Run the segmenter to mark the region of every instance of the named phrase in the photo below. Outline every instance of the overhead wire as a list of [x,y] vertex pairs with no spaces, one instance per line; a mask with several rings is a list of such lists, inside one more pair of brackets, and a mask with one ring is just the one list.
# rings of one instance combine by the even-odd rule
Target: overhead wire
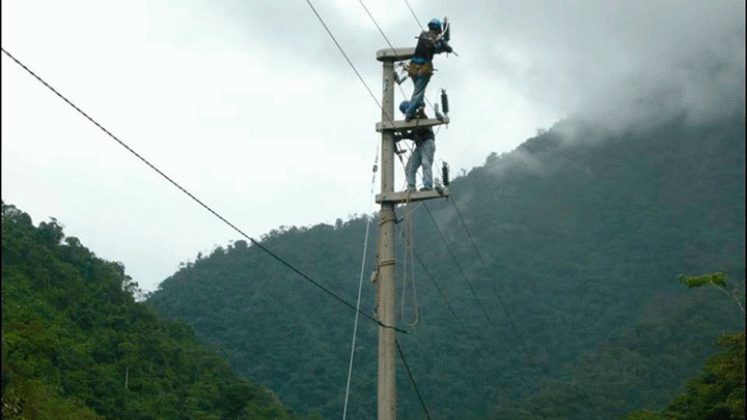
[[[439,235],[447,249],[462,275],[463,278],[468,285],[478,304],[489,324],[499,336],[508,353],[514,353],[514,351],[510,348],[504,335],[498,329],[494,322],[485,309],[474,288],[467,278],[453,251],[446,240],[441,230],[435,220],[426,203],[424,207],[431,220],[436,228]],[[529,384],[522,373],[521,378],[526,388],[529,389]]]
[[311,0],[306,0],[306,2],[312,10],[331,38],[347,62],[353,70],[361,82],[365,87],[369,94],[379,107],[383,109],[381,105],[376,97],[355,66],[352,62],[327,25],[316,9],[310,1]]
[[[466,332],[468,329],[468,325],[457,313],[451,305],[443,290],[436,281],[432,274],[428,270],[425,264],[418,253],[413,248],[413,253],[417,261],[440,295],[448,310]],[[478,341],[474,347],[483,359],[486,359],[488,353],[484,350],[482,345]],[[411,212],[413,212],[419,207],[424,205],[426,203],[422,203]],[[402,227],[400,229],[400,236],[404,235]]]
[[[310,1],[311,0],[305,0],[313,12],[335,44],[360,81],[364,86],[380,110],[381,110],[384,117],[391,125],[394,125],[394,116],[384,111],[383,107],[348,56],[333,34],[324,20]],[[361,5],[367,13],[391,48],[394,52],[395,49],[384,33],[363,2],[359,0]],[[403,171],[406,166],[401,156],[399,158],[403,166]],[[397,83],[403,95],[406,96],[402,87]]]
[[[396,49],[395,48],[377,22],[367,7],[362,0],[357,0],[361,5],[380,33],[389,46],[393,53]],[[403,97],[407,97],[402,86],[396,82],[403,96]],[[425,100],[431,108],[435,110],[435,108],[428,99],[427,97],[424,97]],[[418,21],[418,25],[419,25],[423,31],[423,28]],[[409,2],[408,5],[409,8]]]
[[424,28],[417,17],[411,6],[408,1],[409,0],[404,0],[407,6],[416,22],[419,26],[422,32],[423,30],[424,32]]
[[523,335],[517,327],[511,314],[508,310],[507,306],[502,297],[502,296],[495,286],[494,282],[487,268],[487,266],[481,254],[477,248],[473,237],[467,226],[461,213],[458,207],[453,199],[450,196],[447,201],[451,202],[456,211],[461,223],[468,235],[471,244],[474,251],[481,263],[487,277],[487,278],[491,280],[490,283],[503,308],[506,315],[516,334],[523,340]]
[[[464,229],[467,233],[473,249],[481,263],[487,277],[495,293],[499,300],[509,322],[516,335],[521,343],[525,343],[526,341],[525,337],[522,331],[517,327],[513,317],[510,312],[500,293],[495,286],[495,283],[480,252],[477,248],[475,241],[471,233],[467,227],[466,223],[453,197],[449,197],[447,200],[451,202],[456,211],[459,218]],[[537,361],[533,355],[529,352],[528,357],[533,365],[538,365]]]
[[451,305],[448,300],[445,294],[434,278],[431,274],[427,269],[424,263],[417,252],[413,250],[413,254],[426,275],[431,281],[442,298],[450,313],[459,321],[464,325],[463,322]]
[[398,340],[396,338],[394,340],[400,356],[402,360],[409,378],[410,378],[411,382],[427,418],[431,419],[427,408],[414,378],[405,357]]
[[[247,239],[263,251],[288,268],[330,296],[352,309],[356,311],[356,307],[285,260],[245,233],[217,212],[203,202],[143,157],[91,117],[85,112],[50,85],[15,57],[2,47],[2,52],[23,68],[30,74],[64,101],[127,150],[185,194],[194,201],[242,236]],[[366,313],[358,310],[358,312],[366,318],[382,327],[392,329],[398,332],[407,333],[407,331],[393,326],[388,326]]]
[[382,111],[382,115],[386,118],[391,125],[394,125],[393,116],[387,113],[359,72],[333,34],[324,20],[310,1],[311,0],[306,0],[306,2],[312,10],[313,12],[335,44],[345,59],[357,76],[359,80],[364,86],[373,100],[377,104],[378,108]]
[[508,350],[510,351],[505,339],[495,325],[495,323],[486,310],[472,284],[469,280],[450,246],[449,245],[435,219],[427,205],[423,205],[443,242],[465,281],[467,284],[479,307],[488,323],[501,337]]

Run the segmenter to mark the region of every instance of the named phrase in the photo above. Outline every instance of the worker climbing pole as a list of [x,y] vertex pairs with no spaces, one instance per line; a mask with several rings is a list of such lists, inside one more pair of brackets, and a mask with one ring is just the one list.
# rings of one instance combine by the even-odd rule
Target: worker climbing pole
[[447,38],[448,30],[444,31],[440,20],[434,18],[428,24],[428,31],[423,31],[418,37],[418,41],[416,46],[408,68],[408,75],[413,80],[414,86],[413,94],[409,103],[409,107],[405,113],[405,120],[410,121],[416,118],[418,110],[423,104],[425,92],[427,86],[433,74],[434,69],[432,60],[435,54],[454,52],[452,48],[448,43]]
[[[429,119],[423,108],[425,89],[433,73],[432,59],[435,54],[454,51],[448,44],[450,33],[445,17],[443,23],[437,19],[431,20],[428,25],[429,30],[420,34],[416,48],[388,48],[377,51],[377,59],[383,64],[383,84],[382,121],[376,124],[376,128],[382,135],[382,158],[381,193],[376,196],[376,202],[381,204],[378,241],[378,259],[373,279],[376,285],[376,314],[380,322],[378,346],[378,420],[396,420],[395,356],[396,343],[395,330],[384,326],[395,326],[394,243],[395,205],[438,198],[448,197],[448,175],[444,175],[445,185],[433,184],[431,169],[435,146],[430,150],[426,143],[435,141],[431,127],[449,123],[448,106],[445,91],[441,92],[443,115],[434,107],[436,118]],[[408,187],[406,191],[394,192],[394,156],[397,151],[396,142],[403,139],[412,139],[416,144],[407,166]],[[400,104],[405,119],[396,121],[394,113],[394,85],[405,80],[395,72],[395,63],[400,63],[411,60],[407,67],[408,75],[414,81],[414,91],[411,99]],[[423,169],[423,187],[419,192],[415,188],[415,173],[419,165]],[[419,141],[424,147],[416,156]]]

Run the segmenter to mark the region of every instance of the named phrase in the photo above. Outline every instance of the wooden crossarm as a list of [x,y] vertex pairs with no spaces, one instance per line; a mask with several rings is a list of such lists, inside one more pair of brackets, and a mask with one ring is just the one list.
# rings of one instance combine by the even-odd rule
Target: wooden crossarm
[[391,202],[399,204],[403,204],[409,202],[414,202],[438,198],[447,198],[450,194],[448,189],[444,189],[440,192],[434,189],[435,190],[406,192],[408,191],[399,192],[395,192],[383,194],[379,194],[375,196],[376,203]]
[[401,131],[409,130],[420,127],[430,127],[449,123],[449,118],[445,116],[443,121],[439,121],[438,119],[418,119],[407,122],[403,120],[388,122],[390,121],[380,122],[376,122],[376,131],[380,132],[384,130]]

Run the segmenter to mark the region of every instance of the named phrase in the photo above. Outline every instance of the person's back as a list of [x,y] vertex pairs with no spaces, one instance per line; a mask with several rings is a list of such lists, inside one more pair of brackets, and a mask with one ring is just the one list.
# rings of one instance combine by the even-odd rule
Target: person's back
[[423,31],[418,38],[418,42],[413,57],[412,61],[423,63],[428,62],[432,62],[433,57],[435,54],[435,48],[438,36],[438,33],[433,30]]

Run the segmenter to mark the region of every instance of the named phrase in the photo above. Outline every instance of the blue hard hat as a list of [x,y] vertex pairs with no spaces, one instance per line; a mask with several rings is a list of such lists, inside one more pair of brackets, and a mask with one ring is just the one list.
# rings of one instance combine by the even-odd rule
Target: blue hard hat
[[441,23],[439,19],[434,18],[428,23],[428,27],[431,29],[440,29],[441,27]]
[[400,104],[399,108],[402,113],[406,113],[409,108],[410,104],[409,102],[405,100]]

